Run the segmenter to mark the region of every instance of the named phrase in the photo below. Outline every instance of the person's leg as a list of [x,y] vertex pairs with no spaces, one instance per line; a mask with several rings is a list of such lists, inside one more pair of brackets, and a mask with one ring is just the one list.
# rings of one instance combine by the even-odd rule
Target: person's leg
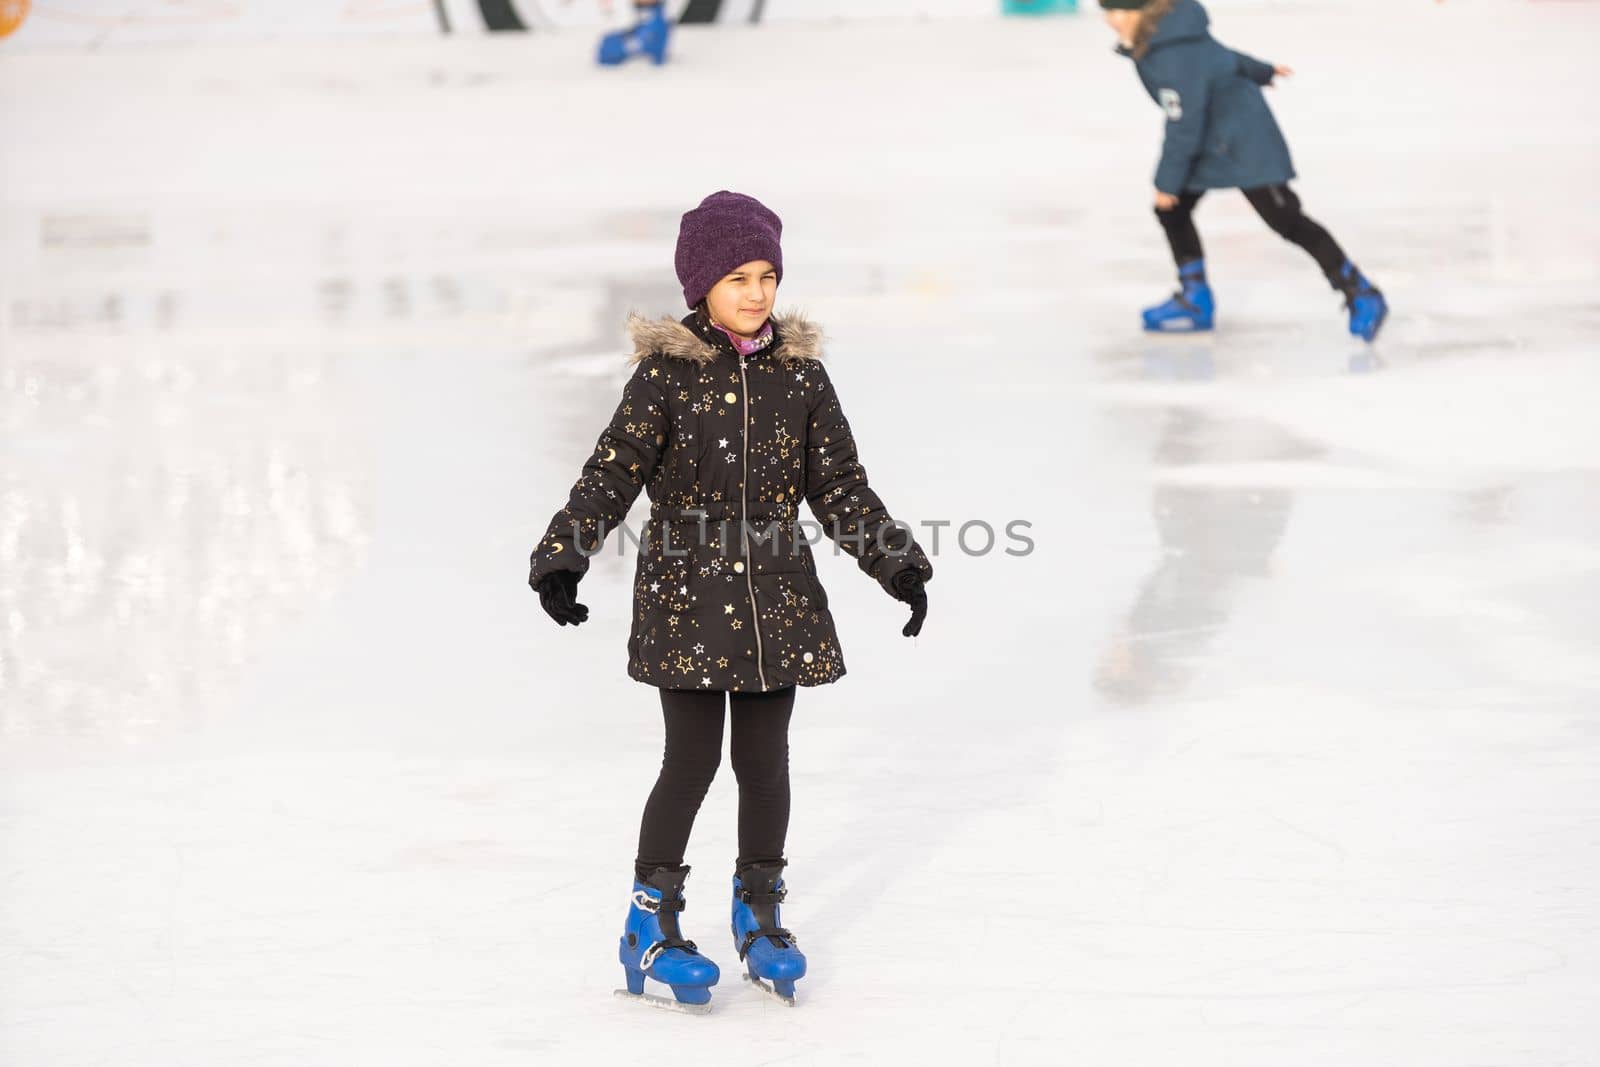
[[677,868],[684,865],[684,855],[696,815],[720,764],[726,694],[721,691],[691,691],[660,689],[665,729],[664,755],[661,770],[643,811],[635,873],[643,880],[657,867]]
[[782,861],[790,813],[790,792],[788,732],[796,691],[794,686],[765,693],[730,693],[732,728],[729,756],[739,785],[738,852],[737,868],[753,862]]
[[1273,231],[1311,255],[1335,289],[1342,289],[1340,274],[1348,258],[1330,233],[1320,224],[1303,213],[1300,197],[1287,184],[1265,186],[1242,190],[1250,204]]
[[796,690],[792,687],[765,693],[731,693],[732,719],[731,759],[739,782],[739,854],[734,871],[732,929],[735,947],[749,977],[769,993],[793,1005],[796,981],[805,976],[807,963],[792,934],[781,926],[780,904],[787,892],[783,882],[784,852],[790,809],[790,783],[788,757],[788,731]]
[[1181,195],[1177,206],[1169,210],[1156,209],[1155,214],[1166,236],[1175,262],[1181,272],[1186,265],[1204,258],[1203,246],[1194,221],[1194,212],[1203,195],[1203,191],[1191,191]]
[[1332,235],[1321,225],[1304,214],[1297,194],[1286,184],[1242,190],[1251,205],[1276,233],[1305,250],[1318,264],[1332,287],[1345,295],[1351,334],[1370,342],[1376,338],[1388,315],[1388,304],[1381,291],[1354,266]]
[[1193,217],[1195,209],[1204,195],[1203,191],[1191,191],[1181,195],[1176,206],[1167,210],[1156,209],[1156,216],[1166,235],[1178,271],[1180,287],[1171,299],[1142,311],[1146,331],[1206,331],[1213,328],[1215,319],[1215,300],[1206,278],[1203,247]]

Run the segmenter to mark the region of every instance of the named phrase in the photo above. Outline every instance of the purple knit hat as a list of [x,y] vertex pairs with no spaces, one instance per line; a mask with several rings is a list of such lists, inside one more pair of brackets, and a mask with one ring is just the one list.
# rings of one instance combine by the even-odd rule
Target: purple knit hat
[[675,255],[676,272],[687,303],[691,308],[699,304],[716,284],[736,267],[756,259],[772,262],[781,283],[783,272],[781,245],[782,222],[778,216],[754,198],[729,191],[720,191],[709,196],[696,208],[683,215]]

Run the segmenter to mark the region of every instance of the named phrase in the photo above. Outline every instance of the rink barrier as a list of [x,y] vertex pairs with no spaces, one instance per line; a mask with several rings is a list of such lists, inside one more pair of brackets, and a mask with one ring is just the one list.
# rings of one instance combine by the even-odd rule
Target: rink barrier
[[[666,0],[674,22],[683,25],[726,22],[759,23],[771,11],[778,18],[824,20],[899,16],[928,17],[978,17],[995,14],[1028,16],[1070,14],[1077,12],[1080,0],[897,0],[864,15],[855,0],[837,0],[833,4],[812,0]],[[525,30],[542,26],[556,27],[560,22],[547,13],[549,5],[559,0],[477,0],[485,28],[491,32]],[[442,13],[447,0],[436,0]],[[448,33],[451,24],[446,19],[444,27]]]
[[[609,18],[596,0],[421,0],[408,4],[331,3],[326,0],[276,0],[271,4],[176,5],[170,0],[122,0],[116,5],[90,3],[71,11],[23,0],[0,0],[0,49],[102,48],[123,45],[289,40],[323,37],[421,37],[445,34],[571,31],[591,32],[623,25],[633,19],[632,0],[614,0]],[[921,19],[998,16],[1006,0],[823,0],[666,0],[670,19],[681,25],[740,24],[787,21],[838,22],[911,17]],[[1063,0],[1020,0],[1035,4]]]
[[[610,18],[594,0],[422,0],[405,4],[330,3],[325,0],[276,0],[271,4],[223,4],[179,6],[168,0],[122,0],[116,5],[87,4],[68,13],[54,6],[18,0],[0,0],[0,34],[0,50],[103,48],[127,45],[294,40],[325,37],[374,37],[407,38],[488,33],[574,31],[589,33],[626,24],[632,17],[632,0],[614,0]],[[878,21],[908,18],[931,20],[1056,14],[1074,7],[1072,0],[785,0],[666,0],[671,18],[680,25]],[[1328,0],[1211,0],[1213,10],[1245,5],[1290,9],[1324,3]],[[1076,0],[1080,14],[1096,10],[1092,0]]]
[[[448,33],[463,29],[470,31],[477,28],[459,11],[464,2],[472,2],[483,31],[490,32],[519,32],[560,29],[585,24],[582,18],[575,19],[558,0],[434,0],[442,31]],[[729,22],[760,22],[766,10],[768,0],[667,0],[673,22],[684,25]],[[616,0],[617,6],[625,8],[632,0]]]

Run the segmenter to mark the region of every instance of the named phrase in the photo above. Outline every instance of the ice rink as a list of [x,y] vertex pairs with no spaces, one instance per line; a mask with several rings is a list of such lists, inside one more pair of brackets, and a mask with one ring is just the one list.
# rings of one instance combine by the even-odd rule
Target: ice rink
[[[673,67],[594,70],[587,33],[0,54],[0,1062],[8,1067],[613,1064],[1080,1064],[1086,1067],[1574,1067],[1600,1062],[1600,125],[1595,113],[1600,4],[1332,3],[1216,12],[1220,39],[1299,72],[1270,98],[1294,148],[1304,202],[1386,291],[1396,310],[1376,349],[1352,341],[1317,269],[1228,194],[1200,209],[1222,326],[1206,339],[1145,337],[1136,312],[1170,292],[1172,269],[1148,203],[1161,119],[1097,18],[729,27],[680,32]],[[527,556],[610,416],[625,376],[623,315],[679,311],[671,257],[679,213],[719,187],[757,194],[785,216],[785,305],[824,324],[830,367],[875,487],[902,520],[1033,524],[1031,555],[967,554],[944,532],[923,636],[901,638],[904,611],[842,557],[818,548],[850,674],[798,695],[787,922],[812,961],[792,1011],[741,985],[726,922],[736,794],[726,764],[696,825],[684,928],[724,969],[708,1019],[656,1013],[612,998],[639,816],[662,754],[657,694],[624,675],[631,560],[610,544],[580,589],[591,623],[557,629],[524,584]]]

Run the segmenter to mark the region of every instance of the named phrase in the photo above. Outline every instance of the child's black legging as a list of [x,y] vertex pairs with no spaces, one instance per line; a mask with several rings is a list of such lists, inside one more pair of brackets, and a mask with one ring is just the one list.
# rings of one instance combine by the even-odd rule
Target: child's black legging
[[660,689],[666,735],[662,768],[643,812],[636,869],[641,879],[657,866],[681,867],[695,817],[718,768],[721,757],[725,705],[731,705],[732,732],[729,752],[739,791],[738,828],[739,856],[735,864],[782,859],[790,811],[790,784],[788,764],[788,729],[795,697],[794,686],[763,693]]
[[[1287,184],[1279,184],[1241,190],[1251,205],[1272,230],[1310,253],[1335,289],[1341,288],[1340,275],[1346,259],[1345,253],[1325,228],[1303,213],[1299,197]],[[1204,194],[1201,190],[1182,193],[1176,207],[1170,210],[1157,210],[1156,214],[1165,232],[1175,260],[1179,266],[1205,257],[1192,214]]]

